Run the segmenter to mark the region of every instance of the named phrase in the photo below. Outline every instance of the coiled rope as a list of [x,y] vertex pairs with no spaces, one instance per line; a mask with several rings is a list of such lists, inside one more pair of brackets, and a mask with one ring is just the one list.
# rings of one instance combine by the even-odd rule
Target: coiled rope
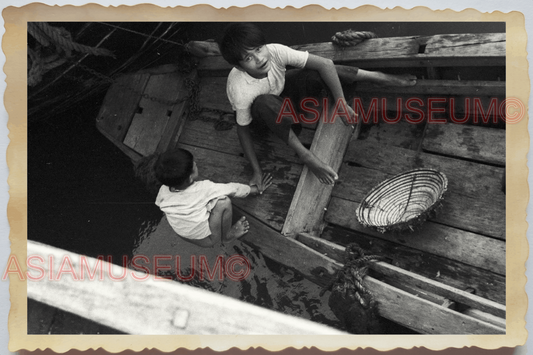
[[344,47],[354,46],[368,39],[377,38],[377,36],[375,33],[367,31],[355,31],[350,29],[342,32],[337,32],[331,39],[333,43],[339,46]]

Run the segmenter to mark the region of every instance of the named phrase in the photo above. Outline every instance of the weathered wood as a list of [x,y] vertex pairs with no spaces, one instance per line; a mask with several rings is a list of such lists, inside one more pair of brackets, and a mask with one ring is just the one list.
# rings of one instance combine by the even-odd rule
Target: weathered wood
[[506,319],[492,315],[492,314],[480,311],[472,308],[469,308],[462,312],[463,313],[467,315],[481,320],[485,322],[490,323],[499,327],[504,328],[506,327]]
[[[449,259],[421,251],[399,244],[376,238],[333,225],[328,225],[321,236],[322,239],[333,241],[337,244],[347,245],[351,243],[356,243],[370,254],[375,254],[385,257],[390,264],[462,290],[469,288],[475,289],[475,294],[504,305],[506,301],[506,285],[505,276],[498,274]],[[316,249],[317,245],[312,247]]]
[[123,142],[118,140],[110,135],[108,131],[97,125],[97,129],[107,138],[119,149],[134,162],[137,161],[143,157],[142,155],[127,146],[123,144]]
[[[193,334],[344,334],[341,331],[306,320],[286,315],[197,288],[170,281],[158,280],[153,276],[102,261],[101,266],[103,281],[96,277],[92,280],[86,276],[84,280],[80,280],[83,256],[90,266],[91,270],[95,270],[96,259],[35,242],[28,240],[28,253],[52,260],[51,264],[47,262],[43,264],[44,275],[48,275],[51,269],[55,271],[62,268],[61,264],[66,258],[70,261],[76,278],[70,273],[63,274],[61,278],[51,280],[46,277],[39,281],[29,281],[27,287],[28,297],[47,304],[130,334],[148,335]],[[126,275],[121,281],[113,280],[122,276]]]
[[179,73],[170,73],[172,74],[156,75],[151,76],[143,93],[150,97],[143,97],[139,105],[142,109],[142,113],[136,113],[133,119],[127,134],[124,139],[124,144],[145,156],[149,155],[155,152],[163,135],[167,129],[167,124],[169,120],[169,115],[175,110],[180,111],[184,109],[179,107],[187,104],[184,100],[188,95],[183,78],[183,75]]
[[[384,145],[402,148],[416,151],[421,141],[424,128],[424,123],[417,124],[409,123],[404,120],[402,120],[397,123],[391,124],[381,123],[367,127],[362,131],[358,139],[364,142],[365,145],[370,145],[378,149]],[[345,169],[344,165],[340,173],[343,174]],[[351,143],[355,145],[360,143]]]
[[369,83],[363,82],[357,84],[357,90],[363,92],[395,93],[408,94],[437,95],[448,95],[471,97],[487,96],[500,97],[504,98],[506,93],[506,83],[502,81],[476,81],[438,80],[417,80],[417,85],[406,87],[381,86]]
[[484,127],[470,126],[466,126],[455,124],[435,124],[428,127],[428,131],[423,143],[423,149],[427,151],[451,156],[455,156],[477,161],[505,166],[505,153],[506,141],[505,137],[506,131],[501,129],[493,129]]
[[[454,185],[460,185],[462,180],[454,180],[453,185],[449,182],[448,189],[435,215],[431,216],[430,220],[445,225],[458,228],[475,233],[486,235],[499,239],[505,240],[505,228],[499,225],[493,225],[497,222],[505,223],[505,217],[502,206],[504,202],[504,197],[491,199],[491,195],[487,195],[487,190],[482,190],[481,186],[467,190]],[[332,196],[352,201],[359,204],[373,187],[393,176],[380,171],[344,164],[340,175],[342,182],[333,189]],[[495,182],[494,188],[500,186],[499,182]],[[491,178],[495,180],[499,174]],[[470,182],[466,181],[465,186]]]
[[[202,117],[211,118],[214,120],[205,120],[200,119],[187,122],[184,128],[179,141],[180,143],[202,148],[210,149],[216,151],[238,156],[243,156],[243,151],[238,138],[237,132],[235,127],[228,130],[218,131],[214,129],[214,121],[219,117],[203,114]],[[283,161],[300,164],[302,163],[294,151],[287,146],[287,144],[277,137],[266,128],[258,122],[252,122],[250,129],[255,150],[260,163],[264,158]],[[303,144],[311,144],[314,135],[314,131],[304,128],[298,137]]]
[[[323,219],[326,207],[330,198],[333,186],[320,183],[316,176],[309,169],[305,165],[292,200],[290,208],[284,225],[282,231],[283,235],[290,235],[301,232],[308,232],[318,235],[321,233],[324,224]],[[352,132],[351,126],[346,126],[338,116],[333,123],[329,123],[320,122],[310,150],[317,158],[337,172],[342,162],[343,157],[349,143]]]
[[327,286],[335,275],[337,270],[341,268],[340,264],[331,259],[325,258],[318,252],[291,238],[288,238],[263,223],[244,209],[239,206],[234,206],[237,212],[245,216],[250,224],[250,229],[255,233],[248,233],[240,240],[251,245],[265,256],[295,270],[316,284],[323,287]]
[[490,111],[491,102],[496,98],[491,96],[478,96],[474,98],[467,96],[432,96],[428,95],[385,92],[360,91],[357,87],[353,89],[347,89],[346,92],[354,92],[354,97],[350,104],[358,114],[363,123],[386,124],[394,124],[409,119],[411,124],[423,124],[427,123],[435,124],[446,122],[450,123],[495,124],[505,121],[498,109]]
[[130,126],[132,120],[137,110],[142,94],[150,76],[149,74],[132,74],[119,77],[116,82],[109,88],[107,92],[99,113],[96,119],[96,125],[100,131],[105,131],[109,137],[121,142],[123,141]]
[[381,239],[404,245],[408,247],[441,256],[494,272],[505,276],[506,264],[506,250],[504,241],[490,238],[477,234],[427,221],[413,232],[396,233],[392,232],[381,233],[369,228],[363,227],[357,220],[353,211],[357,208],[358,204],[353,202],[334,197],[329,205],[326,220],[331,223]]
[[[281,230],[286,215],[301,172],[302,166],[274,157],[266,157],[261,160],[264,171],[273,174],[273,185],[260,196],[251,196],[242,199],[232,198],[233,203],[246,210],[251,212],[265,223],[277,230]],[[179,144],[180,147],[189,150],[193,154],[198,166],[199,172],[201,178],[223,183],[236,182],[247,184],[252,175],[252,170],[248,162],[244,157],[236,156],[202,148]]]
[[[160,140],[155,151],[160,153],[170,149],[174,148],[179,140],[179,138],[188,119],[189,101],[187,100],[182,104],[174,105],[171,115]],[[187,74],[183,74],[181,79],[182,81],[189,80],[197,80],[197,75],[196,71],[192,71]]]
[[219,110],[226,112],[232,113],[233,110],[227,96],[226,87],[227,77],[202,77],[200,80],[200,92],[198,93],[199,105],[204,108]]
[[[463,334],[493,334],[504,333],[505,329],[500,328],[427,301],[390,286],[367,275],[365,279],[365,285],[378,301],[380,315],[400,324],[423,333]],[[287,238],[272,230],[245,212],[240,210],[248,219],[252,229],[262,232],[245,235],[241,240],[251,244],[266,256],[298,271],[307,278],[320,285],[326,285],[336,270],[340,269],[343,265],[291,238]],[[463,323],[459,328],[455,322]]]
[[[433,293],[479,310],[501,317],[505,318],[506,313],[505,306],[450,286],[444,284],[398,267],[385,262],[374,262],[369,265],[371,269],[382,275],[387,276],[397,281],[402,284],[407,284]],[[341,246],[323,239],[314,237],[306,233],[302,233],[297,236],[297,240],[310,247],[327,255],[331,258],[342,263],[344,258],[345,248]]]
[[503,318],[506,316],[506,307],[497,303],[469,293],[465,291],[457,289],[418,275],[388,264],[382,262],[378,262],[371,265],[372,269],[384,275],[392,277],[401,283],[409,283],[413,285],[437,294],[452,300],[471,307],[494,315]]
[[497,167],[425,153],[418,154],[414,151],[382,144],[377,145],[371,140],[367,141],[362,139],[351,144],[345,156],[345,160],[340,173],[341,184],[335,187],[333,195],[359,202],[378,183],[389,177],[414,168],[433,168],[445,174],[448,179],[448,188],[443,201],[443,208],[439,209],[435,221],[469,231],[486,235],[500,239],[505,239],[505,195],[501,189],[501,179],[504,169]]
[[434,334],[505,334],[505,328],[499,327],[451,310],[443,306],[436,305],[429,301],[421,299],[404,291],[389,286],[381,281],[368,277],[365,280],[365,284],[375,297],[379,304],[379,311],[381,316],[395,321],[421,333]]
[[[505,33],[490,33],[486,34],[460,34],[382,38],[369,39],[355,46],[341,48],[329,42],[291,46],[293,48],[331,59],[336,63],[353,64],[362,68],[431,66],[435,67],[442,66],[504,66],[506,53],[505,40]],[[227,73],[231,67],[224,60],[221,56],[205,57],[200,62],[198,67],[199,71],[213,71],[219,73]]]

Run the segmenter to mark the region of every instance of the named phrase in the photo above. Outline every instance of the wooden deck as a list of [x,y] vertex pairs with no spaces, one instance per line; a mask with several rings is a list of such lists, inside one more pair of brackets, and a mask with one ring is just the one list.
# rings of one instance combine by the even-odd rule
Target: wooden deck
[[[330,44],[315,44],[297,47],[330,58],[339,63],[386,70],[392,65],[413,70],[419,78],[418,84],[410,88],[379,88],[365,83],[346,87],[347,97],[360,99],[366,111],[375,97],[387,99],[387,109],[377,105],[379,123],[368,122],[357,139],[351,139],[342,127],[326,127],[322,124],[304,127],[299,139],[339,171],[339,182],[332,188],[317,183],[289,148],[259,123],[253,122],[252,133],[257,154],[264,171],[273,174],[273,185],[263,196],[233,200],[238,212],[248,216],[252,227],[262,232],[247,235],[243,239],[271,258],[296,269],[314,282],[324,285],[341,266],[343,246],[355,242],[368,251],[386,257],[386,262],[374,265],[372,276],[367,277],[367,284],[381,302],[381,315],[423,333],[505,333],[506,272],[505,179],[505,129],[496,124],[455,124],[449,119],[444,124],[410,123],[403,119],[393,125],[384,122],[403,112],[395,100],[416,97],[426,103],[429,98],[445,98],[434,106],[443,108],[433,117],[464,117],[474,111],[464,105],[465,98],[477,97],[486,110],[491,100],[505,99],[505,34],[485,34],[481,35],[448,35],[368,40],[359,46],[341,51]],[[176,112],[181,112],[166,146],[178,145],[191,151],[197,160],[200,176],[218,182],[248,182],[252,171],[242,152],[235,129],[216,131],[213,123],[220,117],[208,109],[232,113],[225,91],[225,76],[229,69],[219,55],[202,59],[198,68],[200,86],[199,103],[205,110],[199,120],[184,120],[185,104],[167,110],[166,121]],[[394,232],[380,233],[360,225],[355,216],[355,210],[366,194],[380,182],[394,175],[415,168],[434,168],[448,177],[448,189],[438,213],[414,232]],[[155,151],[155,146],[141,151],[131,144],[136,135],[114,136],[117,145],[128,145],[127,152],[133,159]],[[488,68],[486,77],[468,78],[469,68],[478,66]],[[145,85],[150,79],[135,76],[135,83]],[[457,317],[462,319],[464,329],[456,329]],[[454,304],[461,304],[462,314],[452,309]],[[451,97],[463,104],[452,105]],[[450,66],[459,68],[454,75]],[[495,120],[502,120],[496,111]],[[160,136],[167,131],[158,129]]]

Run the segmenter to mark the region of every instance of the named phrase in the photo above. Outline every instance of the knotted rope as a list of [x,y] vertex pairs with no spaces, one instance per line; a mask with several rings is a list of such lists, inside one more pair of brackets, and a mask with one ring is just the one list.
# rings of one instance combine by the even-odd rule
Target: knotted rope
[[332,42],[337,45],[343,47],[354,46],[368,39],[373,38],[377,38],[377,35],[375,33],[367,31],[356,31],[349,29],[349,30],[338,32],[331,38]]
[[377,308],[377,303],[369,290],[367,290],[364,284],[364,278],[368,272],[369,263],[382,260],[382,257],[374,255],[366,255],[363,249],[359,247],[356,243],[351,243],[346,247],[344,255],[344,267],[340,270],[330,284],[320,294],[321,297],[327,289],[332,291],[329,300],[330,307],[336,316],[345,323],[346,328],[352,333],[356,334],[377,332],[379,326],[379,322]]

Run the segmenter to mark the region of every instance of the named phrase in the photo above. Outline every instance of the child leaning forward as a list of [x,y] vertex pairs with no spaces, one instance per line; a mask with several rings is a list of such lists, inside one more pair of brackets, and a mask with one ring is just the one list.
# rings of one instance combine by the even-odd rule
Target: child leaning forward
[[[156,199],[156,204],[165,214],[170,225],[179,236],[192,243],[202,247],[211,247],[220,242],[226,242],[234,240],[246,234],[249,229],[249,224],[243,215],[232,227],[232,207],[230,197],[244,198],[250,194],[255,195],[260,193],[258,187],[235,183],[219,184],[208,180],[196,181],[198,177],[198,170],[192,154],[188,151],[183,149],[177,149],[160,154],[154,167],[156,177],[162,184]],[[266,188],[271,185],[272,178],[268,175],[264,175],[261,184]]]
[[[332,185],[338,177],[336,172],[316,156],[302,144],[293,129],[293,118],[281,115],[284,105],[284,98],[290,99],[297,111],[308,98],[320,98],[326,96],[332,101],[332,108],[338,103],[346,109],[345,115],[341,116],[346,125],[350,123],[346,115],[354,122],[356,113],[346,102],[341,82],[349,84],[359,81],[370,81],[381,85],[394,86],[411,86],[416,84],[416,77],[408,74],[396,75],[364,70],[348,66],[335,65],[333,61],[304,51],[298,51],[281,44],[267,44],[264,33],[256,26],[248,23],[235,23],[228,27],[219,43],[220,50],[224,59],[234,67],[228,76],[227,85],[227,96],[236,114],[238,136],[245,155],[252,167],[254,173],[250,183],[262,189],[262,169],[256,154],[249,127],[253,120],[260,119],[280,138],[289,145],[320,182]],[[288,67],[298,68],[288,70]]]

